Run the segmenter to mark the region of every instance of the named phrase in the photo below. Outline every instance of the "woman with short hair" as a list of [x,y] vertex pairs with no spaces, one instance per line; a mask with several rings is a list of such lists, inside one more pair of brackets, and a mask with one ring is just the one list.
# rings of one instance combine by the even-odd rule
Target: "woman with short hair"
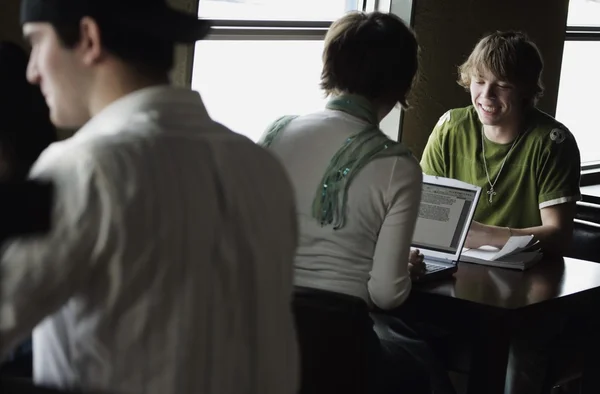
[[321,86],[330,99],[323,111],[301,116],[286,116],[277,120],[258,142],[274,152],[284,165],[295,189],[299,227],[299,244],[295,260],[295,296],[294,307],[302,360],[302,393],[352,393],[383,392],[384,386],[392,382],[403,382],[403,392],[428,392],[426,378],[420,380],[421,375],[409,377],[411,366],[386,378],[383,353],[369,314],[373,307],[389,310],[400,306],[408,296],[411,288],[411,276],[423,272],[422,255],[414,251],[409,265],[410,246],[420,203],[422,175],[418,162],[404,145],[389,138],[380,130],[379,123],[397,105],[408,106],[407,97],[418,69],[418,45],[414,33],[394,14],[352,12],[334,22],[326,35]]

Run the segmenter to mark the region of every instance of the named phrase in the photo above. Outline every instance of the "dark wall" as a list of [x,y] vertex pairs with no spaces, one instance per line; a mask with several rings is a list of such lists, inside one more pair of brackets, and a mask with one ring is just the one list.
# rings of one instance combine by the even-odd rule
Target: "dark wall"
[[553,116],[555,112],[569,0],[414,0],[414,26],[422,51],[420,77],[411,101],[412,108],[405,113],[402,131],[402,139],[412,150],[415,155],[420,156],[432,129],[441,115],[448,109],[469,105],[470,99],[469,94],[455,82],[457,78],[457,68],[467,57],[478,40],[484,35],[493,31],[514,29],[526,32],[539,47],[545,62],[543,80],[546,88],[544,96],[538,106]]
[[0,40],[8,40],[22,44],[23,44],[21,29],[19,23],[19,16],[20,0],[0,0]]

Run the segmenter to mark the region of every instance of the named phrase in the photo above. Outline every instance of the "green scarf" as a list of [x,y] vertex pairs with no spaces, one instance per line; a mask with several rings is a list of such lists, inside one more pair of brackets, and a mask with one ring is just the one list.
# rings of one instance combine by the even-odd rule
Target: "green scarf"
[[[373,160],[385,157],[410,155],[410,151],[401,144],[388,138],[379,128],[378,118],[371,103],[363,97],[352,95],[343,95],[332,99],[327,103],[326,108],[345,112],[368,122],[367,126],[361,131],[349,137],[332,158],[317,189],[312,208],[312,214],[323,226],[333,224],[335,230],[345,226],[347,195],[349,187],[356,174],[364,167]],[[259,144],[265,147],[269,147],[281,132],[296,116],[284,116],[273,123]]]

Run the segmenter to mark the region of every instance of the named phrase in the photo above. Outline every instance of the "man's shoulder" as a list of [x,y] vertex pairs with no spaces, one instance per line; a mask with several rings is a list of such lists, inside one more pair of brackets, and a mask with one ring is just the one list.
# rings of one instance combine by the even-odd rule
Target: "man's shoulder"
[[[253,188],[267,188],[277,194],[279,190],[284,191],[292,190],[283,164],[272,151],[261,146],[245,136],[234,132],[226,127],[216,123],[217,132],[206,136],[202,141],[214,155],[215,163],[223,169],[228,168],[223,174],[242,174],[247,179],[252,181]],[[212,165],[208,161],[206,165]],[[208,158],[204,159],[213,160]]]
[[76,140],[72,136],[71,138],[53,143],[42,152],[32,167],[31,174],[32,177],[51,177],[55,174],[61,174],[67,171],[73,173],[72,176],[82,173],[82,169],[88,169],[93,166],[90,163],[91,154],[84,149],[80,149]]
[[451,109],[447,111],[441,116],[436,124],[436,128],[441,129],[446,134],[451,134],[466,127],[471,128],[477,119],[477,115],[473,106],[467,106],[467,107]]
[[246,168],[247,174],[255,180],[257,186],[263,185],[268,188],[274,191],[279,190],[291,193],[292,187],[285,169],[282,163],[273,152],[258,145],[250,141],[249,145],[244,144],[245,160],[247,164]]
[[538,109],[535,109],[532,117],[532,123],[529,130],[534,141],[546,148],[550,148],[559,145],[569,145],[576,144],[574,136],[566,126],[550,115]]

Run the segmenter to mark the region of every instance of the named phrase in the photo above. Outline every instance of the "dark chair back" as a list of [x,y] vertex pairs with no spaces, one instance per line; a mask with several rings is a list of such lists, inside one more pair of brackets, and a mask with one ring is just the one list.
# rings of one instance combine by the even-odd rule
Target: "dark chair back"
[[577,203],[576,210],[575,219],[595,223],[600,223],[600,205],[592,203],[580,201]]
[[572,241],[568,251],[565,255],[568,257],[596,262],[600,263],[600,224],[592,222],[575,219]]

